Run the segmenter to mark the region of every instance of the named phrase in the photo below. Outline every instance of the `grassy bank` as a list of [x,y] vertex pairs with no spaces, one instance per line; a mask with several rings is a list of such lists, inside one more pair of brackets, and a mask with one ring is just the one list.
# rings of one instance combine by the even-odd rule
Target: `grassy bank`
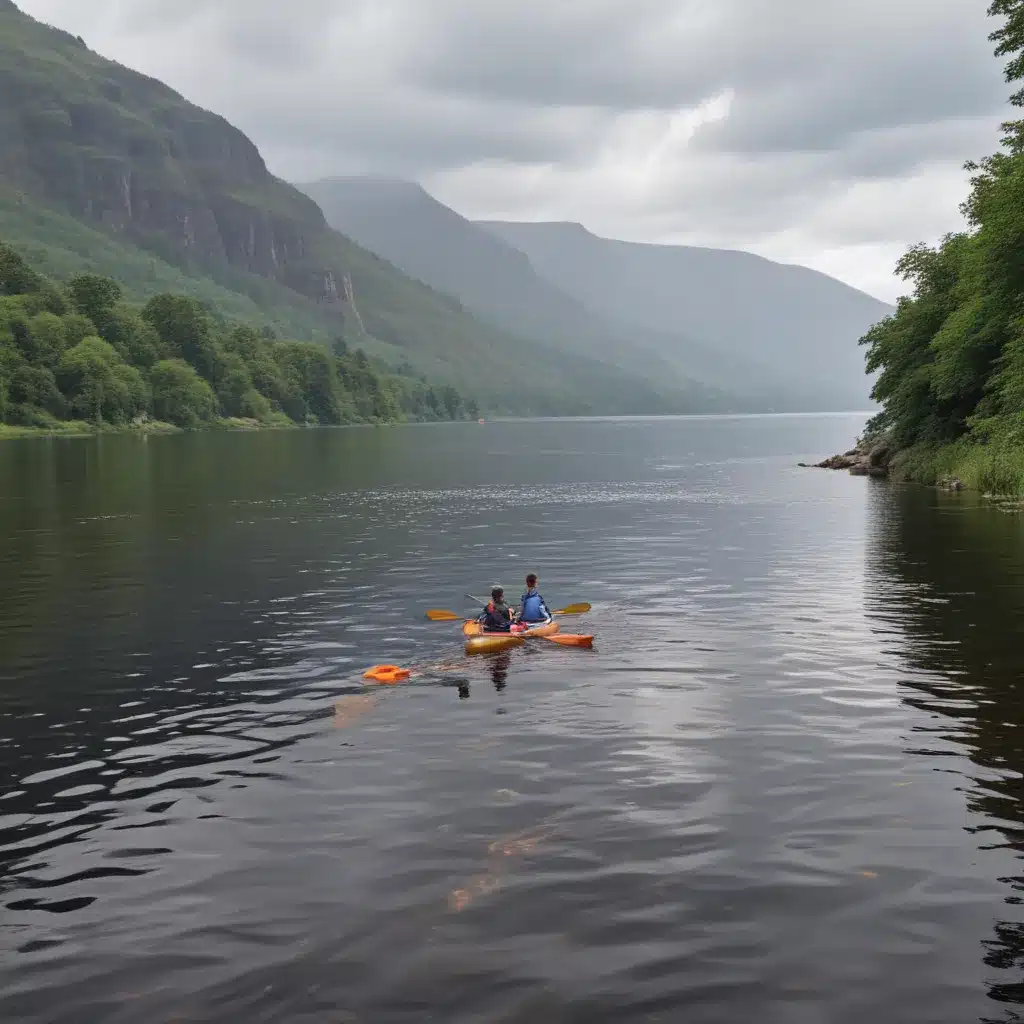
[[[76,420],[72,421],[56,421],[46,426],[17,426],[0,423],[0,441],[16,439],[60,437],[91,437],[103,434],[156,435],[184,433],[183,428],[163,421],[153,420],[125,425],[114,425]],[[236,430],[299,429],[299,425],[281,415],[262,422],[256,419],[240,417],[226,417],[217,419],[196,429],[201,431],[214,430]]]
[[890,466],[890,475],[893,479],[931,485],[940,485],[958,479],[964,488],[987,494],[1018,498],[1024,497],[1024,445],[997,440],[986,444],[964,439],[953,444],[941,447],[916,446],[901,452],[894,458]]

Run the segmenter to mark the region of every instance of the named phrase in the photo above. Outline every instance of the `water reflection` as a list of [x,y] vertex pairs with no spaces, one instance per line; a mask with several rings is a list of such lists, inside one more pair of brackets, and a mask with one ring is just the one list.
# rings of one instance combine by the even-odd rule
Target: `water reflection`
[[[163,439],[139,447],[1,448],[0,557],[0,971],[0,1017],[22,1022],[186,1020],[649,1020],[955,1024],[1012,1012],[1021,999],[1019,658],[1024,554],[1019,519],[927,493],[794,468],[799,458],[840,448],[860,423],[560,424],[525,424],[508,427]],[[540,643],[490,657],[465,658],[458,625],[425,622],[426,605],[454,606],[483,580],[520,578],[529,560],[553,600],[589,600],[600,649],[585,654]],[[407,686],[366,688],[360,672],[377,661],[417,668]]]
[[[929,722],[910,735],[910,749],[919,756],[939,755],[953,746],[963,749],[973,768],[964,772],[960,790],[972,815],[965,829],[976,838],[981,855],[1001,851],[1012,856],[1015,867],[1001,879],[1007,890],[993,937],[982,941],[983,963],[989,969],[988,990],[993,1001],[1011,1004],[1024,1004],[1024,912],[1024,873],[1019,866],[1024,846],[1024,676],[1024,517],[990,506],[972,496],[955,496],[914,488],[874,488],[869,509],[872,540],[869,554],[867,612],[876,625],[879,642],[890,647],[898,636],[898,653],[908,669],[902,681],[905,702],[929,715]],[[988,1021],[1019,1021],[1024,1017],[1008,1009],[1005,1016],[984,1018]]]

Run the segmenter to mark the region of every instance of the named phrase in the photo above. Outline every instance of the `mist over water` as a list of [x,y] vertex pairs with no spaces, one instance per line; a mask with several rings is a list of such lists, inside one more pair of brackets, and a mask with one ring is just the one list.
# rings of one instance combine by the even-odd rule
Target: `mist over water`
[[[0,456],[0,1018],[21,1021],[527,1021],[1002,1022],[1022,1019],[1024,948],[1020,855],[1024,824],[1019,666],[1024,619],[1023,520],[973,500],[795,466],[849,446],[864,416],[561,421],[4,443]],[[597,634],[593,652],[536,642],[492,658],[465,658],[457,625],[425,621],[428,606],[471,612],[466,596],[501,581],[512,596],[532,569],[551,604],[592,601],[592,612],[563,626]],[[418,669],[408,686],[367,689],[361,671],[382,660]]]

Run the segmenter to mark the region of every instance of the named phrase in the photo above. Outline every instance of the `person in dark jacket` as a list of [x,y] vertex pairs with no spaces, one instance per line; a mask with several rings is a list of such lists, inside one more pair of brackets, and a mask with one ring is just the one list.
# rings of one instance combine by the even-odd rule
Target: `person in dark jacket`
[[552,617],[546,603],[537,588],[538,584],[538,576],[531,572],[526,578],[526,592],[522,595],[520,607],[517,618],[519,622],[528,623],[534,623],[545,622]]
[[513,617],[513,612],[504,601],[504,592],[502,587],[496,585],[491,592],[491,600],[478,618],[485,631],[490,632],[506,632],[510,630]]

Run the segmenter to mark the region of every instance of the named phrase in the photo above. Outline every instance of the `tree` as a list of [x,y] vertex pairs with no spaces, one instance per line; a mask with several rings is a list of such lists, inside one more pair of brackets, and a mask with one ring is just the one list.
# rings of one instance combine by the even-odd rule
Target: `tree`
[[182,427],[196,427],[213,417],[215,406],[215,396],[209,384],[187,363],[180,359],[158,361],[151,370],[150,379],[154,414],[157,418]]
[[272,411],[270,403],[267,398],[254,389],[250,389],[241,396],[238,415],[262,421],[269,420]]
[[252,379],[243,359],[235,353],[227,353],[222,357],[218,372],[217,397],[223,412],[230,416],[244,416],[242,409],[243,396],[254,389]]
[[207,380],[213,380],[216,357],[210,331],[210,320],[207,312],[196,300],[180,295],[163,294],[154,297],[144,307],[141,315],[156,331],[171,358],[180,358],[190,364]]
[[[67,411],[65,400],[58,387],[52,371],[44,367],[24,364],[15,369],[7,385],[7,397],[12,406],[43,410],[51,416],[58,418],[65,416]],[[35,418],[23,409],[17,411],[13,410],[15,420],[29,425]]]
[[57,376],[61,389],[70,402],[72,412],[76,417],[97,422],[123,423],[144,412],[148,406],[149,394],[144,380],[136,369],[127,365],[110,344],[95,336],[86,338],[64,353],[60,362]]
[[121,287],[112,279],[92,274],[81,274],[71,278],[67,285],[67,290],[74,311],[88,317],[111,344],[116,339],[109,337],[108,324],[122,296]]
[[16,295],[42,291],[44,279],[27,265],[24,259],[10,246],[0,242],[0,295]]
[[52,370],[56,367],[67,344],[67,339],[64,322],[61,317],[49,312],[42,312],[35,315],[29,323],[29,329],[35,342],[35,348],[39,362]]
[[68,313],[61,317],[64,326],[65,342],[65,348],[73,347],[85,338],[97,335],[96,326],[85,315],[74,313]]

